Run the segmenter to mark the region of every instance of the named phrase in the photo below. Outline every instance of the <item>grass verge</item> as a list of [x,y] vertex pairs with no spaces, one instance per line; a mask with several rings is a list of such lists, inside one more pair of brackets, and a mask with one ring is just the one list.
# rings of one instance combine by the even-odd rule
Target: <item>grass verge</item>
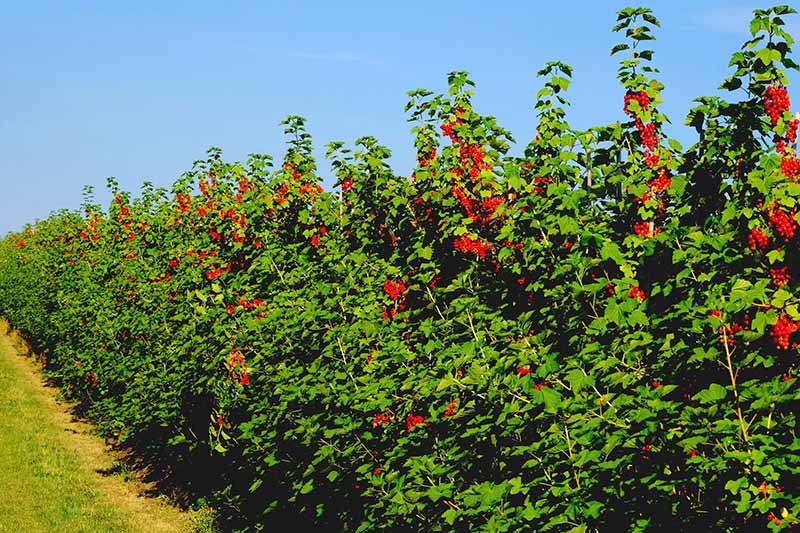
[[114,459],[106,450],[101,439],[91,436],[87,425],[74,420],[65,406],[55,401],[55,391],[43,386],[32,359],[21,357],[19,342],[8,333],[8,324],[0,320],[0,532],[45,532],[58,531],[81,532],[159,532],[192,531],[196,526],[197,518],[155,499],[140,496],[133,485],[119,476],[102,475],[113,467]]

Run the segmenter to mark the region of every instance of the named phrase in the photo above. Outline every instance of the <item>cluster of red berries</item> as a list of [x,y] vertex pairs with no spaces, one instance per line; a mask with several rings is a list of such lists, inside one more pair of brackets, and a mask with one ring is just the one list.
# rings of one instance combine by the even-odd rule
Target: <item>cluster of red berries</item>
[[235,312],[237,307],[248,310],[259,308],[265,306],[265,303],[260,299],[254,299],[250,301],[241,298],[237,300],[236,305],[230,303],[226,305],[226,310],[229,315],[233,315]]
[[309,182],[305,182],[300,185],[299,192],[301,196],[306,194],[311,193],[312,197],[318,194],[323,192],[324,190],[321,185]]
[[544,195],[549,184],[552,183],[552,178],[548,176],[544,176],[542,177],[537,177],[533,179],[534,185],[534,193],[538,195]]
[[288,162],[284,162],[283,167],[286,171],[292,172],[292,179],[297,181],[301,179],[302,175],[300,171],[294,167],[294,165]]
[[759,229],[753,228],[748,236],[748,245],[751,250],[755,252],[758,248],[762,250],[766,248],[768,244],[768,237],[762,232]]
[[[87,224],[86,230],[81,230],[79,233],[79,237],[83,239],[88,240],[97,241],[100,235],[97,229],[98,217],[92,217]],[[25,242],[24,240],[20,240],[17,245],[18,250],[23,247]]]
[[641,457],[643,461],[649,461],[651,457],[650,457],[649,453],[652,452],[652,447],[650,444],[646,444],[641,447]]
[[789,100],[786,88],[783,85],[779,84],[767,87],[764,97],[764,105],[774,127],[783,113],[789,109]]
[[672,182],[671,178],[667,174],[665,169],[659,175],[659,176],[653,179],[647,184],[651,191],[657,194],[663,192],[671,186]]
[[248,301],[241,298],[237,300],[237,305],[243,308],[248,310],[261,307],[265,305],[264,301],[260,299],[255,299]]
[[495,210],[503,203],[503,199],[499,197],[490,197],[485,199],[484,199],[481,205],[484,212],[484,219],[488,221],[494,214]]
[[391,416],[385,413],[378,413],[373,419],[373,427],[382,426],[387,426],[391,419]]
[[634,224],[634,232],[641,237],[647,238],[650,237],[651,233],[650,227],[650,223],[646,221],[642,221],[642,222]]
[[[793,145],[797,140],[797,133],[800,120],[792,119],[786,125],[786,131],[783,139],[776,134],[775,141],[776,150],[781,156],[781,170],[786,177],[794,181],[800,181],[800,161],[796,156],[794,149],[787,146],[784,140]],[[784,112],[788,110],[790,105],[786,88],[782,85],[774,85],[767,88],[764,97],[764,104],[771,121],[773,128],[777,125],[778,120]]]
[[[469,176],[474,184],[480,185],[480,175],[482,171],[492,171],[492,165],[487,162],[483,145],[467,142],[456,133],[454,128],[463,124],[462,115],[466,111],[459,107],[455,109],[455,120],[441,125],[442,133],[450,138],[451,143],[458,146],[459,162],[458,168],[450,169],[451,173],[457,176]],[[474,199],[467,196],[460,186],[454,185],[451,189],[468,216],[473,222],[487,224],[497,207],[502,203],[502,199],[488,198],[481,203],[478,199],[481,196],[477,190],[473,191]],[[421,156],[419,160],[421,166],[428,166],[436,155],[436,151],[434,147],[427,157]],[[481,253],[476,247],[475,251],[483,257],[488,249],[484,249]]]
[[462,206],[468,217],[474,222],[477,222],[481,219],[480,214],[476,213],[477,207],[477,201],[471,198],[467,198],[463,190],[457,185],[453,185],[450,190]]
[[444,136],[448,136],[454,145],[458,139],[457,135],[454,131],[454,127],[463,124],[463,120],[457,119],[455,120],[441,125],[441,130]]
[[160,276],[153,278],[152,281],[154,283],[158,283],[172,279],[171,278],[171,273],[167,272],[166,273]]
[[[543,196],[545,193],[548,185],[553,182],[552,178],[549,176],[538,176],[533,178],[533,192],[538,195]],[[520,171],[520,175],[525,178],[529,179],[533,172],[533,163],[530,161],[526,161],[523,165]],[[520,209],[524,212],[524,209]]]
[[424,422],[426,418],[420,415],[416,415],[409,413],[406,420],[407,429],[408,433],[412,431],[414,427]]
[[227,365],[229,369],[233,369],[239,366],[244,366],[246,363],[246,359],[243,353],[236,347],[232,348],[227,361]]
[[227,210],[221,208],[217,213],[218,217],[223,220],[227,218],[233,222],[238,224],[243,227],[247,227],[246,221],[246,217],[244,213],[238,213],[235,209],[231,208]]
[[[127,239],[129,242],[135,239],[136,235],[132,226],[133,221],[130,218],[130,212],[128,206],[122,206],[119,213],[116,218],[118,222],[120,222],[125,229],[129,231],[129,234]],[[121,200],[119,196],[116,196],[114,202],[121,206]],[[147,225],[143,223],[140,228],[142,232],[147,229]]]
[[455,408],[457,404],[456,400],[452,400],[446,409],[443,414],[444,417],[449,417],[453,415]]
[[800,179],[800,159],[791,154],[787,153],[784,148],[784,154],[781,160],[781,169],[784,175],[788,178],[797,181]]
[[639,302],[643,302],[646,297],[645,293],[637,286],[633,286],[630,290],[628,294],[628,298],[636,298]]
[[242,385],[248,385],[250,377],[246,369],[246,359],[240,350],[234,347],[232,348],[226,364],[231,372],[231,379],[238,379]]
[[778,526],[783,522],[771,512],[770,512],[767,517],[769,522],[775,521],[774,522],[777,527]]
[[515,243],[507,239],[504,239],[501,244],[505,247],[509,248],[515,251],[519,251],[523,249],[525,244],[521,243]]
[[733,346],[735,342],[733,336],[744,329],[740,324],[735,322],[730,326],[719,326],[718,331],[720,338],[720,342],[729,346]]
[[204,197],[208,197],[208,190],[209,186],[208,182],[204,179],[200,179],[199,182],[199,188],[201,192]]
[[800,120],[796,119],[793,119],[787,123],[787,129],[785,134],[786,140],[790,143],[794,144],[797,139],[798,126],[800,126]]
[[652,222],[645,221],[634,224],[634,232],[639,236],[644,238],[648,238],[661,233],[663,231],[659,228],[654,228]]
[[401,280],[394,281],[390,279],[385,282],[383,286],[383,290],[392,301],[397,301],[400,296],[408,289]]
[[421,167],[426,167],[430,165],[433,161],[437,155],[437,151],[436,147],[432,147],[430,151],[427,155],[422,153],[418,155],[418,162]]
[[281,188],[276,191],[277,194],[274,197],[275,203],[280,204],[286,201],[286,196],[288,192],[288,183],[283,182]]
[[792,334],[798,330],[797,323],[793,322],[787,315],[783,314],[778,319],[776,323],[771,329],[770,334],[776,346],[785,350],[789,348],[789,339]]
[[473,239],[466,235],[462,235],[454,240],[454,248],[459,251],[465,254],[473,253],[478,255],[482,260],[486,255],[491,249],[491,245],[483,242],[479,239]]
[[462,116],[465,110],[459,106],[455,110],[455,119],[451,122],[442,124],[441,128],[442,134],[448,137],[454,145],[459,139],[457,135],[453,130],[454,126],[459,126],[463,124]]
[[[449,171],[457,176],[469,176],[474,184],[480,184],[479,177],[482,171],[488,171],[492,170],[492,165],[485,161],[486,157],[483,145],[467,142],[455,132],[455,127],[464,124],[462,117],[465,111],[462,107],[456,107],[454,120],[443,124],[441,128],[443,134],[448,137],[453,145],[458,146],[459,162],[459,167]],[[475,198],[470,198],[460,186],[455,185],[450,189],[464,209],[467,215],[473,222],[487,224],[503,200],[499,198],[489,197],[480,202],[478,191],[473,191]],[[428,156],[422,155],[418,157],[421,166],[428,166],[436,155],[436,149],[432,148]],[[475,251],[483,257],[488,248],[481,253],[476,247]],[[467,245],[466,240],[461,243]]]
[[647,110],[649,105],[649,97],[645,91],[640,91],[635,93],[630,91],[625,94],[624,99],[624,113],[628,115],[632,114],[629,110],[629,105],[631,101],[636,101],[639,105],[642,110]]
[[254,185],[245,177],[241,177],[238,183],[238,189],[240,193],[245,193],[255,189]]
[[318,228],[316,228],[314,234],[310,237],[309,241],[311,245],[315,249],[319,247],[320,241],[320,235],[327,235],[327,229],[325,226],[321,226]]
[[651,122],[646,124],[642,122],[637,113],[629,108],[630,101],[636,101],[643,112],[649,108],[649,98],[645,91],[635,92],[626,92],[624,110],[625,114],[631,116],[634,120],[634,125],[639,132],[644,153],[645,163],[649,168],[654,168],[658,166],[659,162],[659,156],[655,153],[658,145],[658,138],[655,124]]
[[781,287],[786,285],[791,282],[791,276],[789,273],[788,266],[784,266],[779,268],[770,268],[770,274],[772,281],[777,287]]
[[[625,96],[624,113],[634,119],[634,125],[640,135],[645,165],[649,168],[654,169],[659,165],[660,159],[657,153],[658,140],[655,122],[644,123],[636,110],[630,109],[630,101],[636,101],[642,111],[647,111],[650,103],[648,95],[645,91],[632,92],[628,91]],[[672,180],[663,170],[659,175],[648,183],[649,191],[644,192],[641,198],[634,196],[634,202],[646,202],[654,194],[659,195],[671,186]],[[659,228],[654,228],[653,222],[641,221],[633,225],[634,233],[643,238],[649,238],[661,232]],[[664,201],[659,198],[659,204],[663,208]]]
[[205,277],[210,281],[218,279],[222,274],[226,272],[230,272],[231,268],[230,263],[224,267],[219,267],[209,270],[205,272]]
[[795,212],[793,211],[788,213],[782,209],[776,207],[771,212],[769,216],[769,224],[777,233],[783,237],[785,241],[789,241],[795,234],[797,227],[797,223],[795,220]]
[[210,252],[202,251],[196,252],[193,250],[189,250],[185,253],[187,257],[191,257],[195,255],[201,259],[208,257],[217,257],[217,250],[211,250]]
[[463,171],[472,178],[477,178],[482,170],[491,170],[492,166],[484,162],[484,151],[482,146],[477,144],[461,145],[459,151],[461,163],[461,167],[460,171],[456,172],[459,176]]
[[645,204],[653,195],[658,201],[659,210],[664,208],[664,201],[661,194],[671,186],[672,182],[671,178],[667,174],[666,170],[662,170],[659,176],[647,183],[649,189],[643,193],[641,197],[637,196],[633,196],[633,202]]
[[191,196],[187,194],[185,195],[177,192],[176,197],[179,205],[178,212],[181,213],[186,213],[189,209],[189,205],[191,201]]
[[220,277],[224,271],[225,270],[221,268],[217,268],[205,272],[205,275],[208,280],[212,281]]
[[530,366],[525,366],[517,368],[516,372],[519,376],[523,376],[531,374],[531,370]]
[[396,315],[396,311],[395,307],[387,308],[386,306],[382,306],[382,318],[385,320],[394,319]]
[[643,149],[644,147],[646,151],[654,152],[658,142],[654,123],[648,123],[645,125],[640,121],[636,120],[636,126],[641,136]]
[[551,382],[546,380],[541,383],[538,383],[534,384],[533,389],[539,391],[537,390],[541,390],[544,387],[550,387],[551,383],[549,383]]
[[644,157],[644,161],[646,166],[650,168],[655,168],[658,164],[660,160],[658,155],[653,153],[645,152]]

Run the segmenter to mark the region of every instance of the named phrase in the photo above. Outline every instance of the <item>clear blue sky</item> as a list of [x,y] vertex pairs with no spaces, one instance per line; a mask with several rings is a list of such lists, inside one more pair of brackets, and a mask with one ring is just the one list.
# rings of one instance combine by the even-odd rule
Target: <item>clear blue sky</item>
[[[306,116],[320,159],[326,142],[374,135],[392,150],[395,170],[407,174],[413,163],[412,143],[404,108],[407,90],[422,87],[441,92],[450,70],[468,70],[477,84],[476,105],[479,112],[495,115],[524,147],[535,127],[534,96],[540,85],[534,74],[547,60],[562,60],[575,67],[569,119],[578,128],[622,119],[622,92],[615,80],[616,60],[608,52],[621,37],[610,32],[617,9],[630,5],[651,6],[661,21],[654,60],[666,85],[664,108],[674,124],[669,133],[687,143],[694,137],[682,124],[693,97],[713,93],[728,71],[727,60],[746,38],[751,9],[772,4],[752,1],[579,1],[553,2],[522,0],[491,3],[468,0],[455,3],[409,0],[402,2],[351,1],[205,1],[30,1],[4,3],[0,44],[0,236],[61,207],[78,208],[83,185],[94,185],[99,200],[106,204],[105,177],[116,176],[126,190],[137,190],[145,179],[166,187],[210,146],[221,146],[227,159],[238,160],[255,151],[281,157],[284,147],[279,121],[290,113]],[[800,39],[800,18],[790,17],[790,30]],[[789,90],[797,110],[800,96],[795,84]],[[328,163],[320,161],[320,172],[329,177]]]

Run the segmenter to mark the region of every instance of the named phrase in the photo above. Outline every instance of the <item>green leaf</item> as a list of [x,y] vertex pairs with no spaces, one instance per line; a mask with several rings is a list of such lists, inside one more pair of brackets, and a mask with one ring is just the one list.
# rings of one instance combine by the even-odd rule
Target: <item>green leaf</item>
[[624,263],[624,258],[622,254],[618,245],[610,240],[605,240],[601,248],[600,253],[602,259],[610,259],[614,261],[618,266]]
[[755,54],[756,58],[762,62],[763,64],[767,66],[771,64],[773,60],[773,55],[771,50],[767,48],[759,49]]
[[708,388],[701,391],[693,396],[694,399],[707,404],[714,403],[726,397],[727,393],[726,388],[716,383],[712,383]]
[[583,371],[579,369],[573,369],[567,374],[566,378],[570,386],[570,388],[575,395],[579,394],[585,385],[590,381]]
[[541,390],[545,407],[545,411],[552,413],[556,413],[560,408],[562,399],[560,394],[553,389],[549,387],[543,387]]
[[750,26],[750,32],[753,37],[760,31],[764,30],[765,28],[764,22],[762,18],[758,18],[751,19]]
[[615,301],[609,301],[604,311],[604,318],[609,321],[617,325],[621,325],[621,314],[620,309],[618,305]]
[[736,495],[741,487],[743,482],[746,484],[746,478],[740,478],[735,480],[730,480],[726,483],[724,488],[729,491],[734,495]]
[[770,303],[773,307],[782,308],[786,302],[792,298],[792,293],[789,292],[783,289],[779,289],[774,293]]
[[314,487],[314,485],[313,480],[309,480],[305,483],[304,483],[300,490],[300,494],[307,494],[313,491]]

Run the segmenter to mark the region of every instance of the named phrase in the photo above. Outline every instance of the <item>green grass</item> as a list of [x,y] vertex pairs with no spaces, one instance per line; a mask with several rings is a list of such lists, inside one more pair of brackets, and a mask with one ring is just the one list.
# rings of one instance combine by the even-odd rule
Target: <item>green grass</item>
[[68,431],[57,423],[50,406],[13,358],[18,356],[10,339],[0,327],[0,532],[113,532],[137,531],[146,524],[136,524],[139,517],[132,517],[121,510],[103,487],[97,474],[82,460],[74,446],[67,445]]

